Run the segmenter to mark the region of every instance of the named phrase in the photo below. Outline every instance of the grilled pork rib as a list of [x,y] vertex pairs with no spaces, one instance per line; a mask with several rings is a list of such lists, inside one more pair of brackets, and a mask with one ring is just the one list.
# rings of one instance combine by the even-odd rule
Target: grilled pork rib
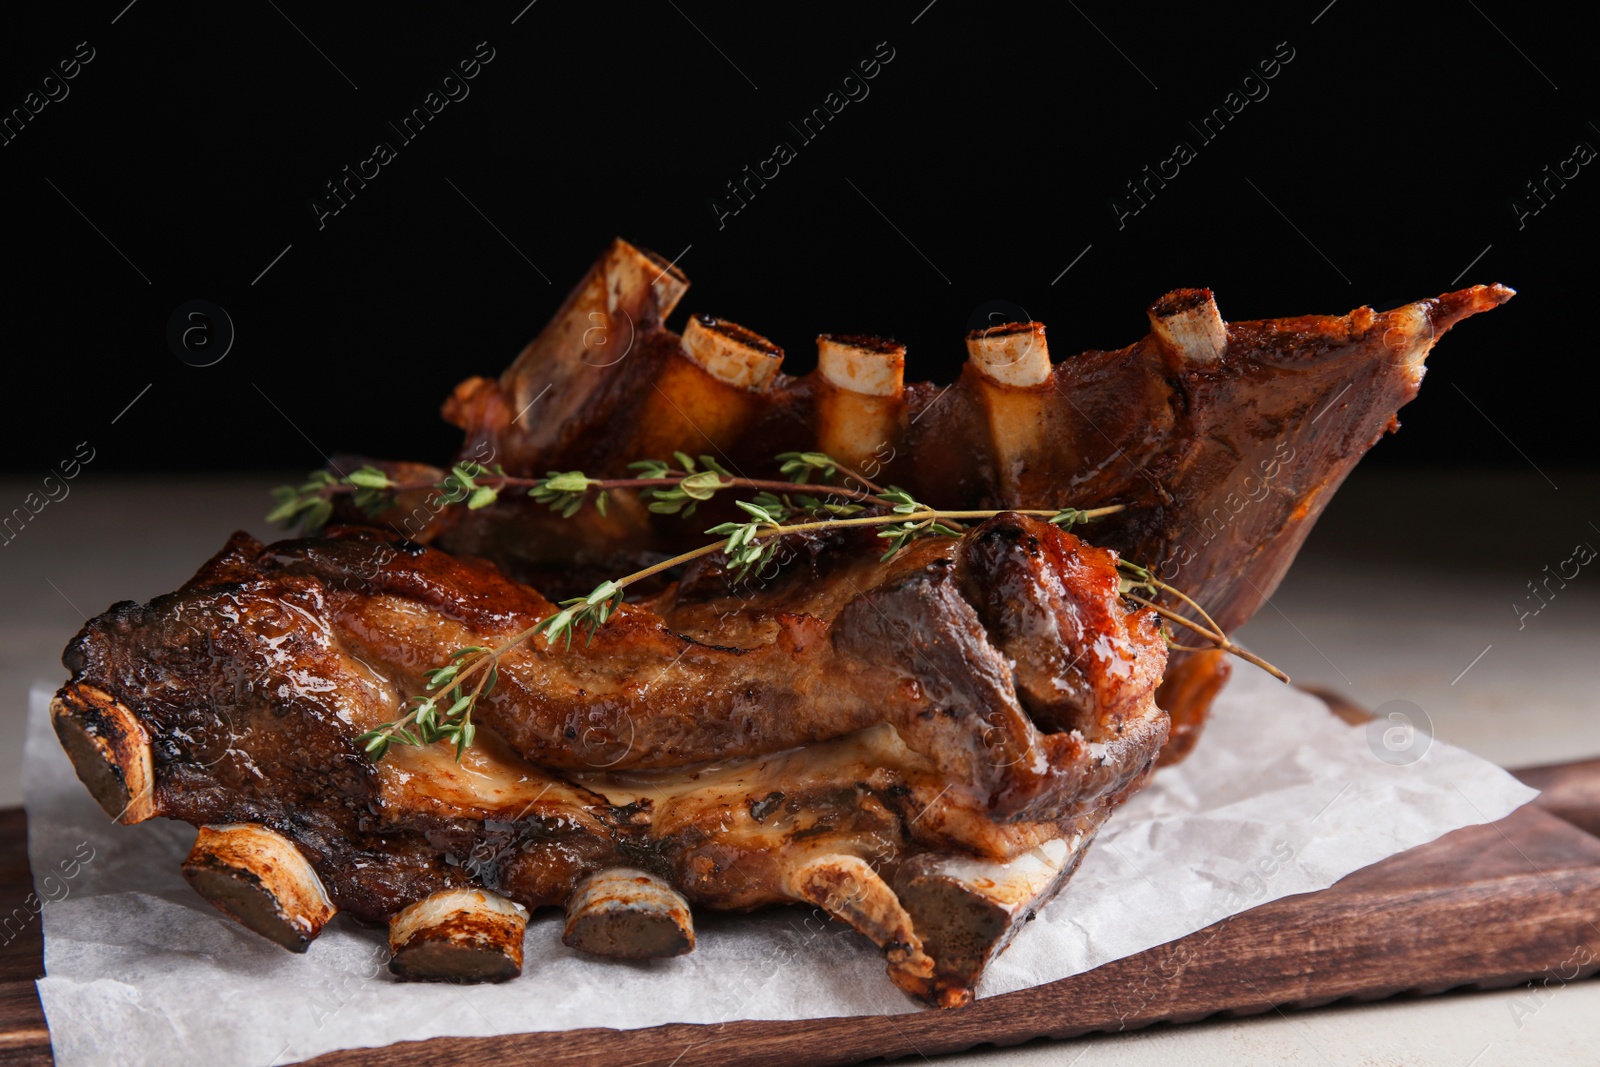
[[475,711],[482,733],[457,765],[450,746],[396,747],[374,764],[355,741],[425,689],[426,672],[466,645],[495,645],[554,611],[552,603],[489,566],[359,528],[266,546],[239,534],[182,589],[143,606],[124,602],[87,624],[63,657],[73,677],[55,702],[54,723],[79,772],[108,811],[129,822],[160,814],[206,828],[185,873],[218,906],[289,947],[302,949],[336,910],[390,923],[396,972],[412,977],[505,978],[518,969],[524,908],[567,905],[570,943],[611,955],[664,955],[693,945],[687,904],[727,909],[806,900],[851,924],[884,948],[894,981],[935,1004],[961,1003],[1026,911],[1059,887],[1110,810],[1145,780],[1167,734],[1167,717],[1153,701],[1166,653],[1155,615],[1123,604],[1114,557],[1048,524],[1008,512],[955,539],[921,540],[887,563],[870,531],[809,538],[759,589],[735,585],[711,556],[650,602],[626,606],[586,644],[534,639],[501,657],[500,683]]
[[[497,380],[469,379],[444,406],[445,416],[466,432],[461,458],[501,464],[513,476],[577,469],[593,477],[628,477],[628,462],[683,453],[714,455],[731,471],[752,478],[776,478],[775,454],[820,448],[880,484],[900,484],[929,506],[955,508],[1129,507],[1093,531],[1094,541],[1152,569],[1199,601],[1227,633],[1242,625],[1270,597],[1334,490],[1418,391],[1428,351],[1452,325],[1511,298],[1506,286],[1476,286],[1381,313],[1363,307],[1347,314],[1224,324],[1209,289],[1176,290],[1149,307],[1150,334],[1122,350],[1085,352],[1052,365],[1040,323],[1012,324],[975,332],[967,339],[969,362],[954,385],[903,384],[905,347],[878,338],[819,337],[818,369],[799,379],[780,374],[782,350],[740,326],[703,316],[690,319],[681,337],[663,325],[689,284],[680,271],[619,240],[597,262],[537,338]],[[397,529],[455,552],[483,556],[556,596],[582,595],[601,581],[699,543],[702,529],[723,516],[712,503],[706,524],[652,514],[622,493],[607,521],[586,511],[567,521],[525,498],[507,494],[488,509],[434,515],[413,498],[382,518]],[[1221,652],[1177,652],[1159,700],[1174,719],[1168,760],[1188,752],[1228,668]],[[362,461],[346,456],[337,462],[346,471]]]

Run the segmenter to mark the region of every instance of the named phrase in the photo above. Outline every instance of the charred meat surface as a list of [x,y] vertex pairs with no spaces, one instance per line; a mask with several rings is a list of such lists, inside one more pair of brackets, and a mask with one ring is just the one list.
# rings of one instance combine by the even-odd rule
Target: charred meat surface
[[[63,657],[73,677],[57,699],[56,725],[65,739],[112,717],[145,746],[126,757],[83,743],[68,748],[86,783],[116,778],[107,767],[147,759],[153,781],[143,813],[207,826],[210,841],[248,839],[252,850],[212,848],[192,865],[220,907],[300,950],[333,911],[398,923],[397,974],[499,980],[521,965],[507,954],[514,908],[568,906],[574,943],[613,955],[669,954],[693,945],[692,927],[670,902],[731,909],[807,900],[856,927],[883,948],[897,983],[936,1004],[969,1000],[976,970],[938,967],[892,886],[911,856],[957,856],[971,864],[1010,864],[1066,837],[1080,850],[1114,806],[1146,780],[1168,732],[1154,698],[1166,655],[1155,615],[1124,603],[1113,556],[1048,523],[1006,512],[960,537],[922,540],[886,563],[869,531],[815,537],[759,586],[734,582],[713,555],[649,602],[627,605],[588,642],[533,639],[500,658],[500,684],[476,709],[483,732],[458,762],[450,746],[395,747],[376,764],[355,740],[426,690],[426,673],[466,645],[494,645],[555,610],[547,599],[489,566],[355,527],[267,546],[239,534],[184,587],[147,605],[121,604],[87,624]],[[308,888],[325,907],[312,921],[280,917]],[[602,891],[620,868],[638,880],[632,897]],[[432,915],[467,899],[483,922]],[[309,867],[300,873],[278,844],[288,842]],[[95,795],[114,806],[124,793],[103,788]],[[991,920],[972,937],[1002,938]]]

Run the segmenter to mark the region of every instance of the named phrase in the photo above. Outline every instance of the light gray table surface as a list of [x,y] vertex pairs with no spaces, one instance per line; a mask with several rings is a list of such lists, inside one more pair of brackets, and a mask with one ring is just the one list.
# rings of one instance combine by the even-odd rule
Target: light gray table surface
[[[1400,699],[1422,709],[1436,736],[1508,767],[1600,757],[1600,563],[1583,567],[1574,579],[1545,583],[1583,541],[1600,549],[1600,475],[1521,467],[1494,473],[1357,471],[1333,502],[1285,582],[1239,638],[1301,682],[1335,688],[1371,710]],[[254,474],[225,478],[122,478],[90,470],[0,548],[0,724],[16,742],[0,749],[0,806],[21,804],[21,740],[30,684],[61,682],[60,650],[85,619],[121,599],[143,600],[176,587],[238,527],[265,537],[266,488],[287,479]],[[1458,1067],[1529,1063],[1600,1063],[1600,983],[1588,980],[1530,1001],[1527,989],[1344,1006],[959,1055],[939,1062],[970,1065],[1261,1064],[1355,1065],[1396,1063]],[[0,513],[22,503],[37,479],[0,478]]]

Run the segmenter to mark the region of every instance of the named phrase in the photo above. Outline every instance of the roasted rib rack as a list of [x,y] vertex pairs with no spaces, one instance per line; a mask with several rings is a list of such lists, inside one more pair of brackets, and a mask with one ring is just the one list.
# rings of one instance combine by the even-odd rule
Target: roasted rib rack
[[[1190,746],[1227,668],[1216,653],[1168,653],[1156,615],[1122,596],[1115,552],[1127,554],[1193,594],[1226,629],[1240,625],[1273,589],[1333,489],[1416,391],[1426,351],[1453,322],[1510,298],[1510,289],[1479,286],[1387,312],[1224,325],[1207,290],[1178,290],[1151,307],[1151,334],[1128,348],[1050,363],[1039,324],[1015,324],[969,336],[969,366],[952,386],[903,385],[904,348],[883,339],[824,336],[815,374],[786,378],[777,346],[721,319],[693,318],[680,336],[662,324],[688,283],[661,259],[617,241],[502,378],[464,382],[445,410],[468,433],[462,456],[518,475],[579,468],[594,477],[624,474],[633,459],[711,453],[740,475],[770,477],[775,453],[816,448],[938,506],[991,509],[1125,504],[1126,510],[1079,536],[1009,510],[956,537],[918,540],[887,561],[870,530],[804,534],[760,582],[732,581],[721,556],[703,557],[571,647],[536,637],[501,659],[501,684],[479,704],[480,737],[458,760],[449,746],[396,747],[375,763],[356,739],[427,689],[426,675],[462,647],[492,644],[551,614],[556,599],[670,553],[698,530],[620,493],[603,522],[588,509],[568,520],[510,494],[476,512],[406,495],[381,516],[268,546],[240,533],[181,590],[143,605],[120,603],[86,625],[63,656],[72,676],[52,706],[56,731],[90,792],[124,824],[164,815],[202,828],[183,873],[208,901],[265,937],[302,952],[337,911],[389,925],[393,972],[404,978],[493,981],[518,975],[529,910],[565,907],[567,944],[600,955],[649,959],[693,949],[693,906],[735,910],[796,901],[821,908],[877,943],[898,986],[936,1006],[968,1002],[987,963],[1068,878],[1106,817],[1165,759]],[[386,463],[406,478],[432,468]]]
[[[905,347],[882,338],[825,335],[817,339],[818,369],[799,379],[781,374],[782,348],[742,327],[710,316],[691,316],[680,335],[664,325],[688,287],[688,279],[658,256],[617,240],[598,260],[541,332],[498,379],[470,378],[444,403],[444,415],[466,433],[459,458],[500,465],[512,476],[581,469],[591,477],[626,477],[632,460],[712,454],[735,474],[776,478],[775,455],[813,448],[942,509],[1128,505],[1088,535],[1190,593],[1228,633],[1245,623],[1273,592],[1328,500],[1363,454],[1398,425],[1396,412],[1417,394],[1429,350],[1452,325],[1512,298],[1505,285],[1475,286],[1380,313],[1364,307],[1345,315],[1224,323],[1209,289],[1176,289],[1149,306],[1150,333],[1122,350],[1085,352],[1052,364],[1041,323],[1015,323],[975,332],[966,339],[968,363],[954,384],[904,383]],[[559,599],[703,540],[705,525],[657,515],[623,496],[604,522],[588,511],[566,520],[509,493],[484,510],[439,510],[415,493],[378,519],[381,526],[456,553],[481,556]],[[1158,701],[1172,716],[1173,732],[1163,759],[1177,760],[1192,747],[1229,667],[1222,653],[1177,651]],[[409,480],[445,472],[425,465],[376,463]],[[345,470],[372,461],[345,455],[335,460]]]

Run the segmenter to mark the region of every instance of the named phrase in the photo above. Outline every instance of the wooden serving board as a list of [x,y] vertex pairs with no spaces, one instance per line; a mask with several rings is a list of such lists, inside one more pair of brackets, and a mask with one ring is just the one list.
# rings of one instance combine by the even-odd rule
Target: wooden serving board
[[[1377,999],[1405,992],[1431,994],[1459,987],[1497,988],[1557,974],[1570,981],[1575,945],[1589,948],[1585,977],[1600,966],[1600,760],[1516,772],[1525,782],[1545,791],[1538,800],[1495,824],[1468,827],[1350,875],[1327,890],[1273,901],[1160,947],[1045,986],[985,999],[959,1011],[779,1022],[743,1021],[714,1026],[678,1024],[628,1031],[597,1029],[484,1038],[451,1038],[332,1053],[308,1062],[325,1067],[425,1067],[464,1063],[493,1067],[594,1067],[619,1063],[684,1067],[731,1064],[803,1067],[959,1051],[983,1043],[1002,1045],[1225,1015],[1248,1015],[1284,1007],[1311,1008],[1344,998]],[[0,1064],[51,1064],[49,1034],[33,980],[42,973],[42,935],[36,918],[0,950]],[[19,809],[0,809],[0,902],[16,907],[33,889],[27,858],[25,814]]]

